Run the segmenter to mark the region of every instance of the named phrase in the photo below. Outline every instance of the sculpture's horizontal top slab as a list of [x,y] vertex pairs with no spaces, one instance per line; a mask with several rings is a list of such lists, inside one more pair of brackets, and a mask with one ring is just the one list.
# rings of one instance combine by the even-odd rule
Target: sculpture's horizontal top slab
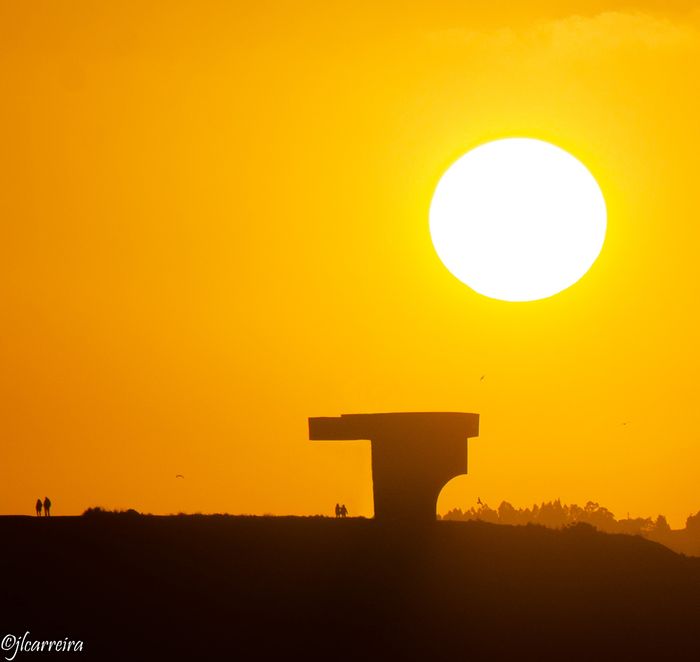
[[309,418],[309,439],[314,440],[340,440],[394,438],[412,438],[421,437],[426,439],[433,438],[477,437],[479,433],[479,415],[472,413],[448,412],[397,412],[392,413],[358,414],[346,414],[339,417],[327,417]]

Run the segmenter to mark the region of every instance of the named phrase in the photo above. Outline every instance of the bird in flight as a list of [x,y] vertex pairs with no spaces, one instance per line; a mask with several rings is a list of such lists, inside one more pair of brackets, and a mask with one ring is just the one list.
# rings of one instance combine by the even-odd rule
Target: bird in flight
[[480,382],[483,382],[485,378],[485,374],[480,377]]
[[184,479],[184,476],[182,474],[178,474],[174,477],[177,479],[177,478],[181,478]]

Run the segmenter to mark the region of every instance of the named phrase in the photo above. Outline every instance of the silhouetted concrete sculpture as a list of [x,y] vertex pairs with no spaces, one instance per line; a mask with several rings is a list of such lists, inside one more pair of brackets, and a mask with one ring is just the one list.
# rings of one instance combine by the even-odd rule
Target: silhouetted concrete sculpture
[[411,412],[407,413],[359,414],[309,419],[309,436],[311,440],[350,440],[367,439],[371,440],[373,486],[375,519],[386,520],[431,521],[435,519],[437,499],[444,485],[455,476],[467,473],[467,438],[478,436],[479,414],[446,412],[437,413]]

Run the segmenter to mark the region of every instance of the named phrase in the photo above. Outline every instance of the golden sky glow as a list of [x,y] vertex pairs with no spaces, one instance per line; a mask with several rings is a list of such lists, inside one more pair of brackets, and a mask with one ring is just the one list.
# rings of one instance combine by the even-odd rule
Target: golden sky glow
[[[665,513],[676,527],[700,507],[698,426],[700,236],[697,155],[700,148],[700,16],[692,2],[550,2],[301,3],[271,2],[4,2],[0,8],[1,145],[0,308],[0,513],[31,512],[37,496],[51,495],[56,514],[77,513],[92,505],[156,512],[329,513],[338,499],[354,514],[371,514],[368,443],[312,443],[307,440],[307,416],[362,412],[449,410],[481,413],[481,438],[470,442],[470,474],[445,488],[438,509],[508,500],[517,506],[559,497],[568,502],[599,501],[619,516]],[[450,275],[432,249],[427,213],[436,183],[450,163],[479,143],[515,135],[549,140],[582,161],[600,184],[608,206],[607,238],[599,258],[581,282],[548,300],[510,304],[479,296]]]

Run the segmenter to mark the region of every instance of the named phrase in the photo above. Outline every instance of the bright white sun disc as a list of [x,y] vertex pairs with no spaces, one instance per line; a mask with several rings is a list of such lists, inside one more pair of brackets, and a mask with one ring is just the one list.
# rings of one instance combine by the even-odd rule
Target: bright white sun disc
[[510,301],[529,301],[549,297],[571,286],[587,272],[601,251],[606,233],[606,206],[600,187],[584,165],[567,152],[547,142],[525,138],[510,138],[487,143],[472,150],[459,159],[445,172],[436,189],[430,207],[430,232],[437,254],[451,273],[478,293],[492,298]]

